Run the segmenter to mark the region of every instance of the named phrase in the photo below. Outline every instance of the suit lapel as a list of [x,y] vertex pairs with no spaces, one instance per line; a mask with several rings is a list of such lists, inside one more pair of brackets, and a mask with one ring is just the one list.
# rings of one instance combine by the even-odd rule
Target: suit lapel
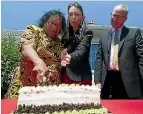
[[120,38],[119,46],[119,50],[118,55],[120,56],[122,48],[124,44],[125,38],[127,35],[129,31],[128,28],[127,28],[124,26],[123,26]]

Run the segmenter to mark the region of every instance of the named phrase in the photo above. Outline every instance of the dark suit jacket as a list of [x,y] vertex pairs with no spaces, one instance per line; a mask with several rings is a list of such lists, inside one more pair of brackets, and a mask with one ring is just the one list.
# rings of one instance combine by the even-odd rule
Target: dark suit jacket
[[[90,81],[92,80],[92,76],[91,69],[89,61],[89,57],[91,42],[93,35],[92,31],[86,31],[84,35],[81,36],[79,36],[83,38],[72,38],[76,40],[71,40],[67,50],[69,55],[71,56],[71,60],[69,65],[67,65],[66,69],[67,75],[68,73],[69,78],[75,81]],[[76,37],[78,37],[77,35]]]
[[[124,26],[121,32],[120,40],[119,45],[118,60],[119,58],[119,68],[121,72],[122,79],[127,93],[129,97],[139,97],[143,94],[142,90],[143,92],[143,38],[142,38],[140,30],[136,28],[128,28]],[[107,66],[108,68],[110,54],[111,42],[111,29],[101,36],[99,43],[99,45],[96,57],[95,76],[95,82],[101,82],[101,86],[103,87],[107,71]]]

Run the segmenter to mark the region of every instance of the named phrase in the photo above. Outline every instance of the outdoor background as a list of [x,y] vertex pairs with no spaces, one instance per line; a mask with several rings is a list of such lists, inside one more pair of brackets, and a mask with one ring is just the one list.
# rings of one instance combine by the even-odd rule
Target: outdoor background
[[[18,50],[18,45],[19,39],[24,30],[27,25],[32,24],[37,25],[40,18],[44,13],[48,11],[53,9],[60,10],[64,13],[66,18],[67,18],[67,8],[71,1],[42,1],[44,2],[38,1],[30,1],[32,2],[26,1],[21,1],[23,2],[17,1],[2,1],[1,4],[1,30],[2,28],[1,37],[1,97],[3,98],[6,92],[11,80],[14,69],[18,66],[20,54]],[[127,5],[129,9],[129,13],[127,22],[125,24],[130,27],[136,27],[143,28],[143,14],[142,16],[143,8],[143,2],[141,1],[126,1],[128,2],[122,1],[117,1],[119,2],[113,1],[100,1],[102,2],[96,1],[78,1],[83,7],[84,12],[86,19],[85,19],[87,23],[91,20],[93,20],[95,24],[96,25],[100,25],[103,29],[110,26],[110,15],[112,11],[112,10],[116,4],[123,4]],[[97,45],[93,45],[95,46],[91,46],[91,52],[93,55],[94,60],[95,60],[95,56],[97,48]],[[91,65],[94,69],[94,64],[92,64],[94,61],[90,61]]]
[[[29,24],[37,24],[37,23],[39,19],[43,14],[45,12],[54,9],[60,9],[65,15],[67,18],[67,8],[69,3],[72,3],[69,1],[42,1],[44,2],[38,1],[30,1],[32,2],[26,1],[11,1],[13,2],[7,1],[2,1],[1,4],[2,5],[1,9],[2,13],[1,12],[2,29],[15,29],[22,30]],[[131,26],[143,27],[143,23],[142,22],[143,18],[142,14],[143,8],[143,2],[141,1],[126,1],[128,2],[122,1],[117,1],[119,2],[113,1],[79,1],[79,2],[83,7],[84,12],[86,17],[86,21],[89,22],[91,19],[95,21],[96,24],[110,25],[110,15],[113,8],[116,4],[124,4],[128,6],[129,10],[128,20],[126,23],[126,25]]]

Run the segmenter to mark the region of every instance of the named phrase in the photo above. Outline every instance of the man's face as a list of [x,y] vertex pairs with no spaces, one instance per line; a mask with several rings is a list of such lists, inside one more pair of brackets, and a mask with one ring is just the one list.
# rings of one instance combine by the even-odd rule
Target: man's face
[[116,6],[118,7],[115,7],[111,15],[111,23],[112,27],[116,29],[117,30],[122,27],[127,18],[127,14],[125,8],[121,6]]

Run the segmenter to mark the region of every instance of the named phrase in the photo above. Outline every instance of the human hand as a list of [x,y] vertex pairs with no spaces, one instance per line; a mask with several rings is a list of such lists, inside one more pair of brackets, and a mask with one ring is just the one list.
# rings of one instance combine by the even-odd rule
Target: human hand
[[66,61],[62,60],[61,62],[61,66],[67,67],[66,66]]
[[65,48],[61,53],[61,59],[62,61],[67,54],[67,48]]
[[61,66],[67,66],[65,65],[70,64],[71,57],[68,53],[63,59],[61,62]]
[[43,82],[43,78],[44,78],[46,73],[48,70],[46,65],[43,60],[39,59],[35,64],[34,69],[33,67],[33,71],[36,71],[38,73],[37,76],[37,80],[40,84],[41,83]]
[[64,58],[64,61],[67,63],[65,64],[70,64],[71,57],[68,53]]

